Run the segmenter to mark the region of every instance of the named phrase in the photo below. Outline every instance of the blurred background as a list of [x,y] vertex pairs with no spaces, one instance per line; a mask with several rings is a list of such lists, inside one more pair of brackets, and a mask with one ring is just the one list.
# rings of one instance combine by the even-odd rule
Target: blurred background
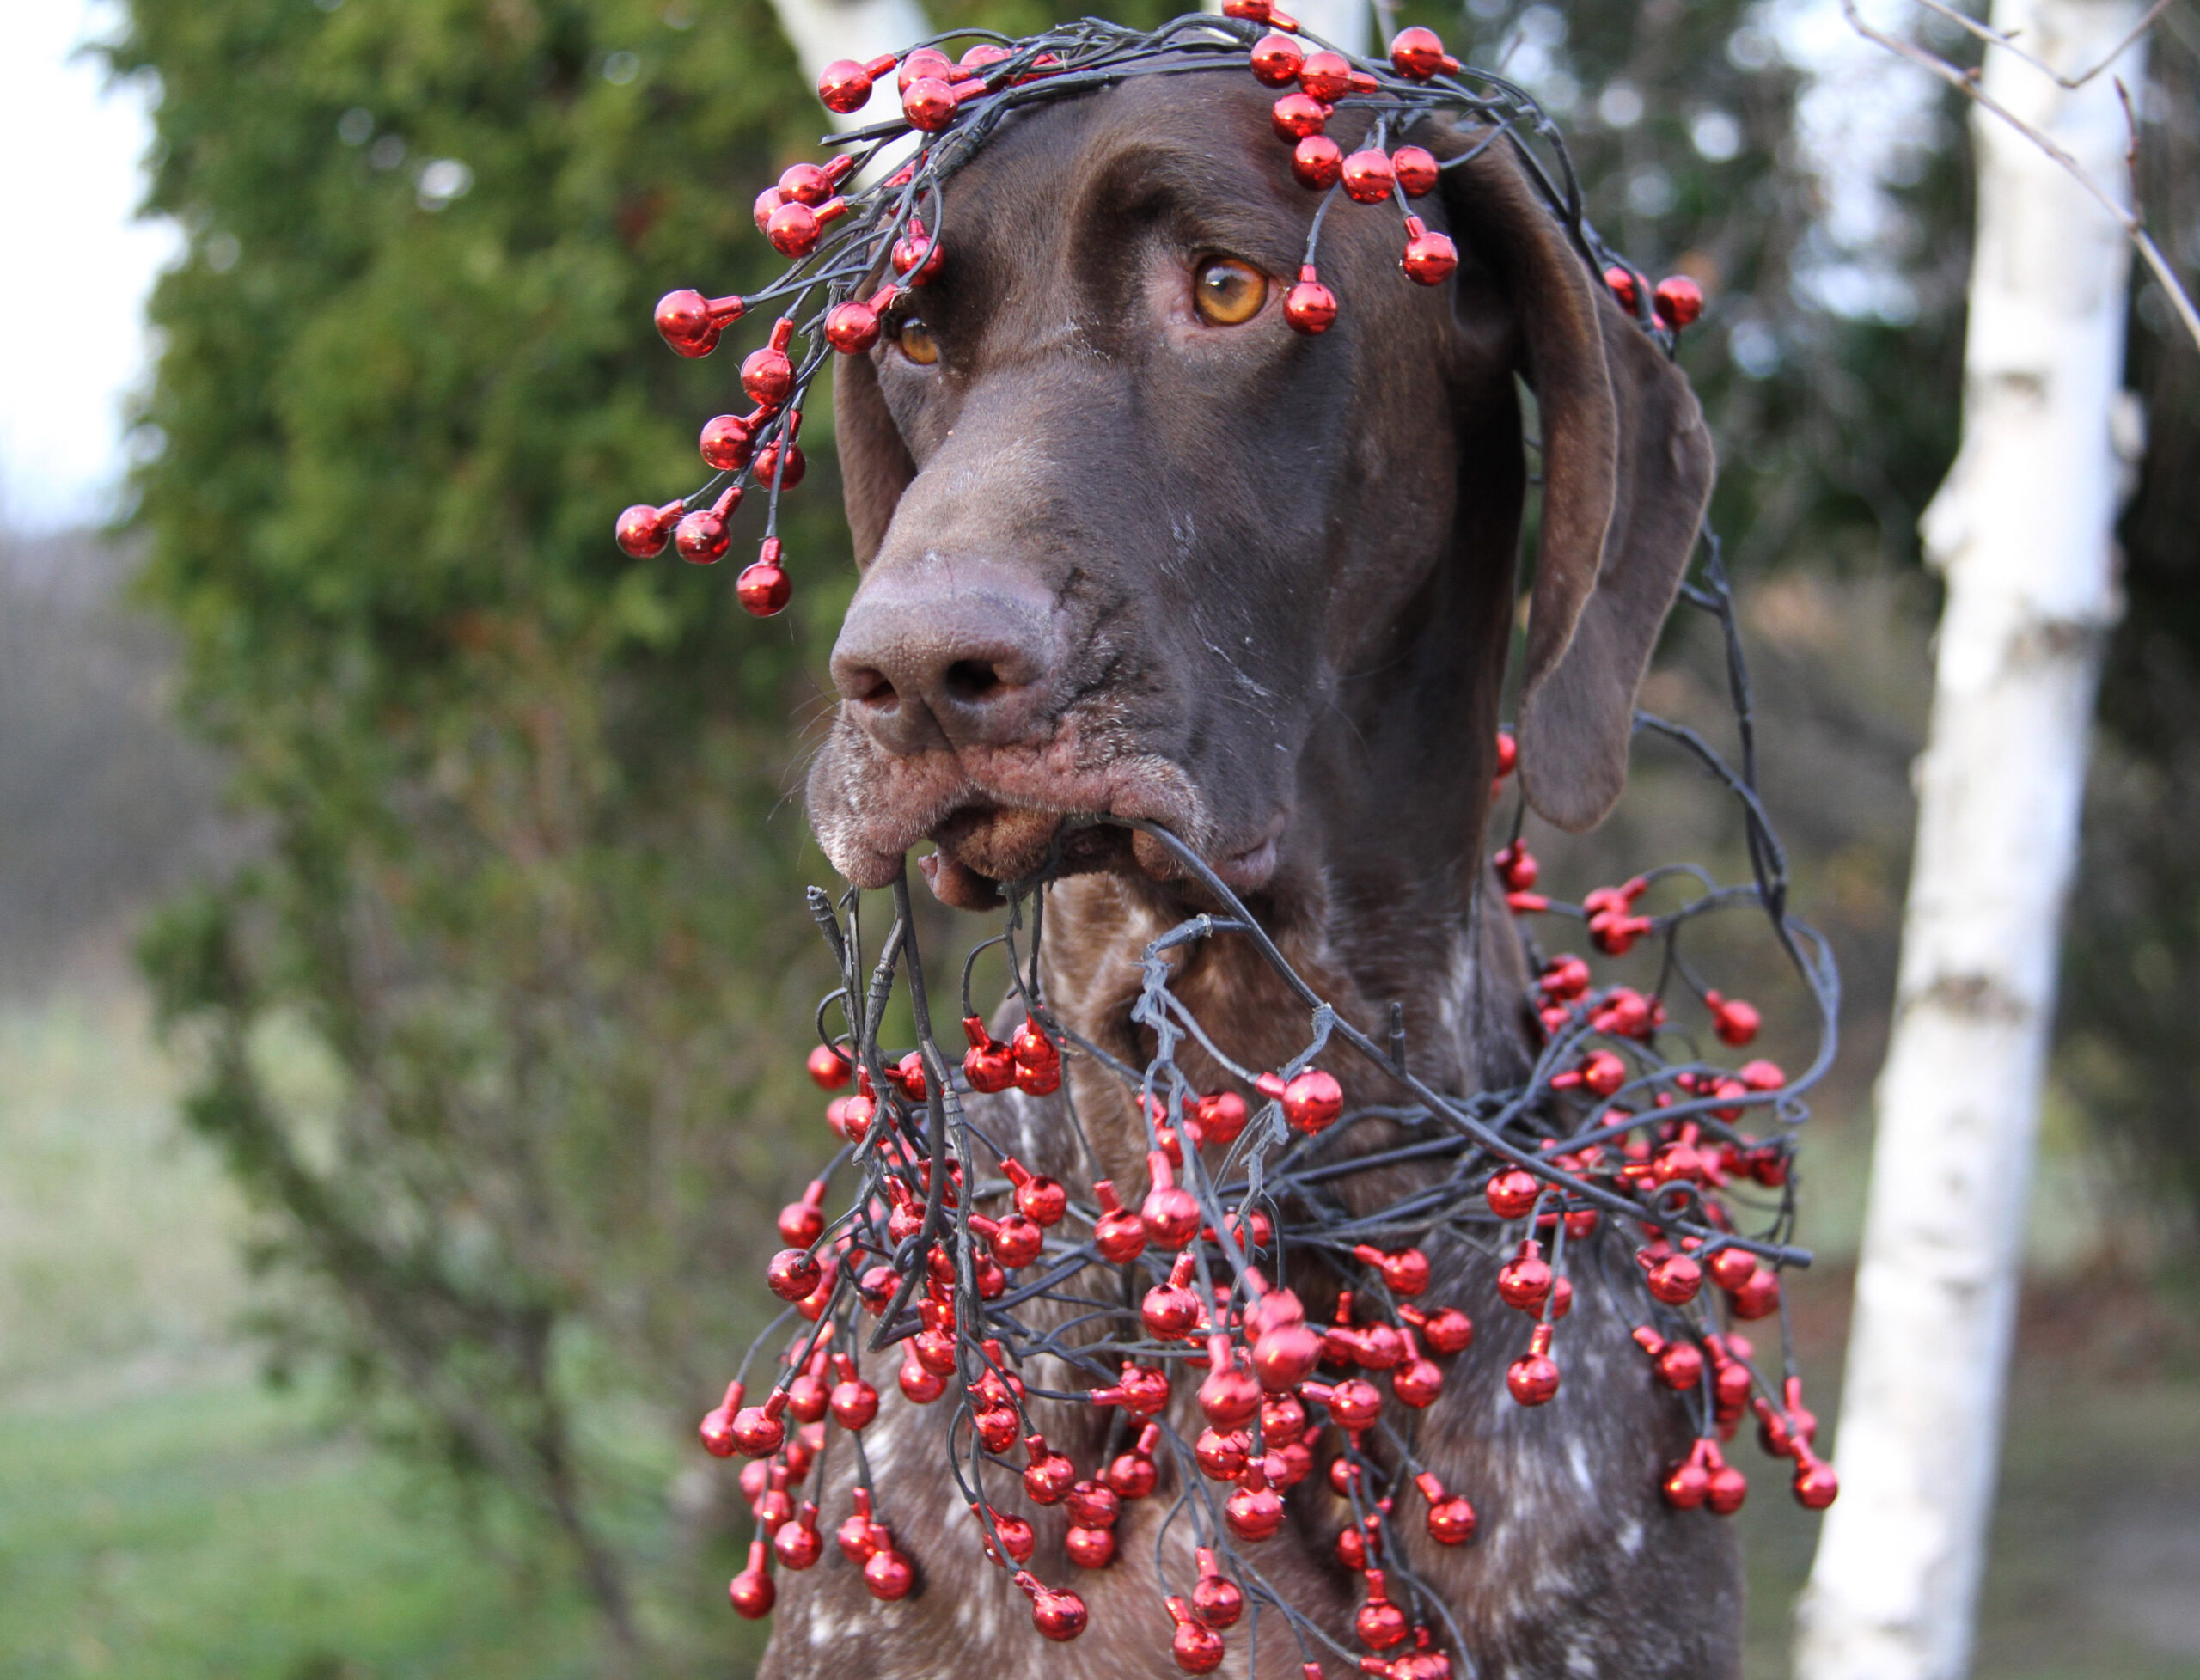
[[[803,583],[784,618],[749,620],[720,573],[623,560],[608,539],[616,510],[688,487],[696,425],[725,404],[736,357],[681,363],[650,329],[651,302],[674,284],[746,290],[769,270],[749,201],[823,125],[765,0],[37,0],[0,13],[0,213],[11,235],[0,318],[0,1675],[321,1679],[745,1674],[761,1636],[723,1609],[736,1532],[731,1472],[694,1451],[692,1428],[760,1317],[755,1265],[825,1143],[797,1057],[823,975],[798,890],[828,872],[806,839],[791,767],[820,717],[822,660],[852,582],[826,425],[788,534]],[[1598,222],[1647,272],[1695,275],[1712,302],[1682,348],[1721,444],[1718,504],[1761,693],[1769,802],[1797,860],[1802,913],[1830,930],[1848,981],[1842,1057],[1811,1127],[1804,1235],[1822,1260],[1791,1292],[1820,1410],[1832,1409],[1895,956],[1936,600],[1914,533],[1956,440],[1970,174],[1961,111],[1848,31],[1832,0],[1470,1],[1401,11],[1531,86],[1568,125]],[[2200,363],[2146,283],[2133,290],[2130,376],[2149,421],[2124,528],[2130,608],[2110,659],[2073,920],[1977,1671],[1992,1676],[2200,1676]],[[1584,842],[1536,834],[1549,878],[1571,890],[1684,855],[1740,873],[1734,832],[1696,774],[1645,745],[1621,816]],[[2136,108],[2144,200],[2183,272],[2200,267],[2200,15],[2182,0],[2165,12]],[[1815,1526],[1765,1474],[1748,1509],[1751,1674],[1778,1677]],[[1689,626],[1668,636],[1646,704],[1720,730],[1717,647]],[[1062,15],[1036,0],[931,0],[933,24],[1026,30]],[[1731,959],[1775,1025],[1800,1003],[1741,944]]]

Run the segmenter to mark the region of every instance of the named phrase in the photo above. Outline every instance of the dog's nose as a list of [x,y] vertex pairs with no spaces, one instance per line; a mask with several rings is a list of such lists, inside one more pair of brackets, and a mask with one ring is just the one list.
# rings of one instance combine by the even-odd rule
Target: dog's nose
[[901,756],[934,748],[1002,745],[1027,736],[1044,715],[1054,665],[1053,602],[1010,574],[962,568],[957,577],[910,580],[875,573],[859,590],[842,626],[831,661],[831,676],[850,713],[882,748]]

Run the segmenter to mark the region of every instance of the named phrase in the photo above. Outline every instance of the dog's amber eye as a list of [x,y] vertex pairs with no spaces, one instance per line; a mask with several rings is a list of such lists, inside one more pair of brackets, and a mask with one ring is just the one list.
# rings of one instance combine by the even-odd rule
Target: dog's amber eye
[[1211,325],[1232,326],[1244,323],[1259,312],[1267,296],[1267,278],[1250,265],[1234,259],[1217,257],[1202,261],[1194,275],[1194,304],[1200,317]]
[[937,362],[939,353],[938,342],[931,329],[917,318],[907,316],[901,323],[895,336],[902,353],[911,361],[921,365],[932,365]]

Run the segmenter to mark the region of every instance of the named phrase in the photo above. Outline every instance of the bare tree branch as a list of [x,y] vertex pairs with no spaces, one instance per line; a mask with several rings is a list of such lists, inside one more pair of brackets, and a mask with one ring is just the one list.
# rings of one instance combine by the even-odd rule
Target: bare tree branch
[[[2048,135],[2020,118],[1984,91],[1978,71],[1961,68],[1914,40],[1887,33],[1865,21],[1855,0],[1841,0],[1848,23],[1863,38],[1924,70],[2013,128],[2070,175],[2120,226],[2168,300],[2195,348],[2200,350],[2200,310],[2151,235],[2136,203],[2127,205]],[[2095,67],[2077,78],[2065,77],[2001,33],[1952,9],[1940,0],[1916,0],[1924,9],[1955,21],[1992,50],[2001,47],[2039,69],[2066,89],[2075,90],[2097,76],[2148,31],[2165,13],[2170,0],[2157,0],[2134,29]]]

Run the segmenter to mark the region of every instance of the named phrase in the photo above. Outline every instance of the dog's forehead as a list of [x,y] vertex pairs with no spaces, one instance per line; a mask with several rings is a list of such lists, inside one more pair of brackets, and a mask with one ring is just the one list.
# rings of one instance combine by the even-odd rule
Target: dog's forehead
[[1005,278],[1054,261],[1100,257],[1087,243],[1132,218],[1165,223],[1189,242],[1210,244],[1276,265],[1295,264],[1313,203],[1289,178],[1287,149],[1277,145],[1268,118],[1269,97],[1240,74],[1201,71],[1135,77],[1115,87],[1040,104],[1011,118],[945,188],[949,261],[982,275]]

